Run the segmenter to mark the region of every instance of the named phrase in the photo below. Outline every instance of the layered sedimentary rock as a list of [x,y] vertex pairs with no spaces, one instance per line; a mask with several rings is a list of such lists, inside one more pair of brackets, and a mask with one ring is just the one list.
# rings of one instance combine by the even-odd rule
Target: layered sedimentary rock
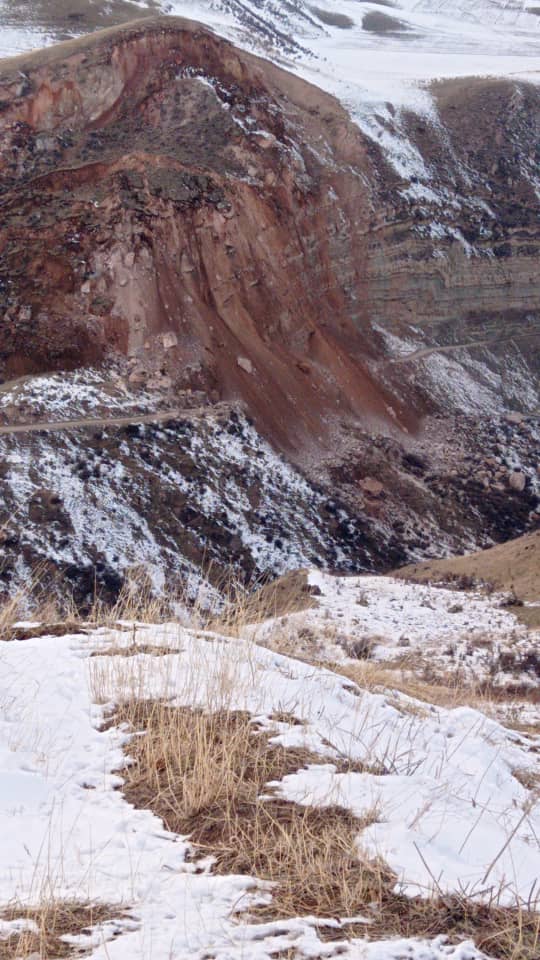
[[[496,474],[486,481],[461,477],[459,463],[470,456],[476,427],[510,407],[533,414],[538,401],[539,210],[537,177],[540,92],[527,84],[505,81],[451,81],[434,88],[439,121],[402,114],[388,133],[394,145],[392,156],[364,135],[337,100],[269,63],[240,51],[202,26],[178,18],[142,21],[0,64],[0,368],[4,380],[114,363],[129,385],[157,384],[170,398],[196,390],[209,402],[239,401],[264,437],[323,487],[344,497],[350,515],[367,516],[393,545],[387,561],[396,563],[396,536],[404,556],[436,550],[436,543],[470,546],[497,536],[497,511],[506,517],[503,537],[536,522],[535,421],[522,452],[526,480],[520,492]],[[408,159],[396,172],[396,137]],[[454,417],[469,417],[465,440]],[[402,458],[420,455],[421,470]],[[488,444],[498,444],[497,426]]]
[[[3,84],[3,227],[2,236],[4,320],[0,350],[6,376],[102,361],[115,350],[163,364],[176,380],[244,399],[258,420],[283,446],[321,433],[320,414],[342,409],[388,419],[389,403],[409,426],[416,418],[372,378],[366,364],[368,322],[359,296],[366,271],[364,234],[370,217],[369,163],[363,141],[336,103],[289,76],[240,52],[195,25],[157,22],[151,28],[134,27],[37,57],[25,80],[17,72]],[[358,300],[361,311],[350,311],[350,300]]]
[[[394,377],[389,388],[368,369],[379,353],[373,323],[399,334],[409,324],[419,325],[431,342],[453,343],[507,332],[522,336],[532,325],[540,296],[537,256],[538,206],[533,187],[539,99],[536,89],[503,82],[464,92],[456,82],[440,92],[443,127],[411,131],[433,171],[433,197],[399,180],[381,153],[363,136],[334,99],[190,23],[156,21],[104,33],[4,66],[2,80],[2,364],[6,376],[103,360],[112,349],[152,358],[167,341],[166,370],[225,396],[241,396],[282,444],[321,434],[320,413],[368,415],[414,429],[423,410]],[[474,127],[474,139],[455,117],[464,115]]]

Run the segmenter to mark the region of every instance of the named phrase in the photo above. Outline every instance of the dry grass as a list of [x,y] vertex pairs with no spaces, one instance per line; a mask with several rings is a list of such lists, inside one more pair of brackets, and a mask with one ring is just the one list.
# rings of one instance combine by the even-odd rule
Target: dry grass
[[[341,935],[361,937],[368,933],[369,939],[376,940],[394,937],[431,939],[444,934],[454,943],[470,939],[479,950],[490,957],[496,957],[500,960],[537,960],[540,955],[540,918],[538,914],[524,908],[512,910],[493,905],[477,903],[465,896],[436,896],[431,898],[411,900],[388,892],[383,901],[375,905],[371,912],[373,919],[367,932],[365,926],[353,925],[342,928]],[[323,937],[326,932],[319,930]]]
[[[176,591],[157,597],[147,577],[131,580],[123,587],[114,603],[107,603],[96,595],[90,605],[80,609],[69,599],[61,602],[50,595],[45,584],[43,571],[37,570],[27,585],[11,597],[5,599],[0,609],[0,640],[22,640],[49,635],[59,636],[71,633],[86,632],[101,627],[118,628],[134,622],[145,624],[157,624],[177,619],[179,610],[185,611],[194,625],[206,622],[210,615],[197,600],[191,602],[187,594],[187,585],[183,585]],[[18,626],[22,622],[30,621],[38,626]]]
[[223,609],[219,615],[209,619],[207,628],[234,636],[239,636],[247,625],[260,624],[267,620],[286,616],[317,606],[316,588],[310,587],[306,570],[297,570],[266,583],[256,585],[254,589],[248,589],[229,571],[217,585],[220,593],[224,600]]
[[180,649],[176,647],[164,646],[148,643],[139,643],[134,642],[127,646],[113,646],[101,649],[94,650],[90,655],[92,657],[125,657],[125,658],[142,654],[155,656],[159,657],[179,653]]
[[[301,570],[247,589],[232,568],[222,571],[209,564],[201,571],[201,580],[197,589],[187,580],[168,587],[165,593],[157,596],[145,569],[132,568],[115,602],[106,602],[97,593],[90,603],[81,608],[68,599],[60,600],[52,596],[45,566],[36,568],[26,585],[10,597],[6,597],[0,608],[0,640],[23,640],[44,635],[62,635],[104,627],[113,628],[129,623],[157,624],[179,620],[196,629],[210,630],[239,637],[246,625],[297,612],[317,605],[305,571]],[[16,625],[21,621],[31,621],[39,626],[28,627]]]
[[540,795],[540,773],[529,768],[517,768],[512,771],[513,776],[528,790],[535,794]]
[[[465,678],[459,670],[438,671],[434,675],[430,665],[420,657],[415,656],[387,662],[367,661],[327,664],[321,664],[354,681],[358,686],[371,692],[379,693],[394,690],[423,703],[450,709],[461,706],[470,706],[488,713],[512,700],[530,703],[538,703],[540,695],[538,688],[532,685],[500,685],[487,678],[474,684]],[[421,715],[421,706],[409,705],[409,711],[416,708]],[[395,704],[401,709],[406,709],[406,705],[401,701]]]
[[309,763],[321,763],[321,757],[299,749],[291,750],[269,744],[268,734],[256,729],[246,713],[232,712],[209,715],[155,701],[124,704],[114,722],[127,722],[134,730],[145,730],[147,735],[133,739],[126,750],[136,762],[125,769],[125,797],[137,807],[148,808],[162,818],[168,830],[190,835],[199,855],[212,855],[217,872],[251,874],[276,884],[270,913],[284,917],[307,913],[323,916],[350,915],[355,905],[379,895],[383,866],[362,863],[356,852],[356,838],[363,827],[377,817],[373,808],[361,819],[335,805],[319,809],[292,804],[274,796],[261,800],[269,781],[278,781]]
[[9,906],[0,911],[0,919],[8,921],[22,921],[22,929],[5,939],[0,939],[0,960],[25,960],[29,958],[44,960],[54,959],[80,955],[84,952],[80,946],[75,947],[62,938],[90,932],[90,928],[118,918],[118,906],[115,910],[107,905],[64,901],[53,901],[38,907],[24,907],[16,905]]
[[[519,601],[534,602],[540,598],[540,531],[536,531],[503,544],[468,555],[439,560],[432,560],[410,565],[395,571],[394,575],[415,582],[429,582],[460,586],[467,589],[482,583],[490,584],[492,588],[513,593]],[[540,607],[526,608],[516,606],[512,611],[520,618],[525,608],[530,625],[540,626]]]
[[513,704],[510,710],[504,712],[501,721],[503,725],[525,736],[536,737],[540,737],[540,720],[528,720],[524,721],[521,719],[520,704]]
[[[195,859],[211,857],[218,873],[241,873],[271,884],[271,900],[251,913],[263,920],[309,915],[321,918],[321,935],[338,935],[322,923],[328,917],[366,916],[370,924],[337,930],[340,937],[368,935],[372,940],[394,937],[447,935],[453,940],[471,938],[482,950],[503,960],[537,960],[540,955],[540,918],[529,908],[507,910],[496,904],[480,905],[466,896],[443,896],[435,885],[425,898],[408,898],[395,893],[396,878],[385,864],[362,854],[361,832],[379,817],[377,808],[367,809],[363,817],[355,816],[329,796],[326,808],[315,808],[283,801],[269,785],[309,763],[321,763],[326,759],[303,750],[288,750],[270,743],[270,734],[255,727],[247,713],[229,709],[239,696],[238,667],[224,642],[223,655],[209,681],[207,711],[173,707],[163,700],[148,700],[149,677],[126,658],[144,648],[134,644],[107,650],[109,663],[93,660],[92,680],[96,702],[124,701],[110,721],[144,734],[132,738],[125,750],[133,762],[124,768],[124,796],[137,807],[152,810],[171,831],[192,837]],[[494,691],[466,688],[457,673],[449,674],[445,681],[415,677],[411,661],[405,657],[400,667],[364,660],[334,669],[367,690],[398,689],[418,701],[444,706],[485,705]],[[222,617],[203,622],[236,635],[245,624],[290,611],[289,602],[311,603],[313,598],[293,590],[251,596],[232,583]],[[124,597],[114,608],[95,607],[93,623],[116,625],[117,620],[158,621],[164,617],[144,592]],[[380,774],[385,771],[343,762],[339,770],[366,770]],[[186,691],[202,681],[196,672],[186,680]],[[163,678],[167,679],[167,657],[160,657],[161,668]],[[171,652],[151,644],[144,653]],[[410,708],[422,716],[423,707],[411,703]],[[248,645],[242,648],[243,661],[250,658]],[[290,720],[285,712],[275,719]]]
[[[502,960],[538,960],[540,948],[540,918],[529,909],[513,910],[473,902],[465,896],[445,896],[435,893],[425,898],[409,898],[395,893],[396,878],[384,863],[364,856],[360,845],[363,828],[376,821],[380,813],[374,807],[359,818],[328,799],[328,806],[319,809],[287,802],[276,795],[268,785],[307,764],[321,762],[321,758],[305,751],[289,750],[270,744],[268,733],[256,729],[247,714],[238,712],[205,713],[154,701],[124,703],[113,721],[127,723],[135,731],[145,733],[132,739],[126,750],[133,762],[124,770],[126,798],[136,806],[154,811],[172,831],[190,835],[195,847],[195,857],[213,856],[216,872],[246,874],[271,883],[271,901],[250,911],[251,917],[266,920],[306,915],[320,917],[322,937],[368,936],[372,940],[395,937],[448,935],[452,940],[473,939],[480,948]],[[352,927],[328,928],[323,919],[360,915],[367,917],[370,923]]]

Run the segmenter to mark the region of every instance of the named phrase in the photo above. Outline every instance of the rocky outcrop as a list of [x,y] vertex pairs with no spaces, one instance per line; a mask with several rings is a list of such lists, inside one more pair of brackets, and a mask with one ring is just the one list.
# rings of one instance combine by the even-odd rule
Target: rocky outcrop
[[[158,22],[148,27],[134,26],[40,55],[30,62],[27,81],[17,72],[3,80],[3,229],[2,234],[4,318],[0,350],[6,376],[97,362],[113,350],[142,357],[173,375],[176,381],[244,400],[264,432],[283,448],[308,443],[328,433],[330,415],[348,413],[414,426],[418,416],[371,376],[365,359],[370,350],[366,309],[351,313],[349,300],[358,298],[364,274],[365,251],[349,224],[368,229],[370,193],[364,182],[370,167],[362,139],[335,102],[292,77],[237,50],[196,25]],[[254,375],[237,358],[246,358]],[[163,336],[175,345],[165,350]]]
[[538,139],[540,135],[540,95],[537,87],[502,80],[471,78],[435,84],[433,89],[440,123],[427,123],[410,114],[404,128],[423,165],[422,182],[394,183],[389,199],[394,215],[371,237],[367,287],[371,320],[398,331],[401,325],[419,326],[432,342],[458,344],[515,337],[524,343],[538,332],[540,293],[535,262],[540,254],[539,217]]
[[[429,401],[421,391],[404,389],[402,372],[373,370],[385,353],[379,329],[406,337],[413,325],[433,344],[451,344],[505,334],[521,337],[530,332],[540,294],[536,269],[538,211],[529,177],[539,96],[533,89],[508,84],[497,87],[497,102],[513,102],[507,117],[483,112],[483,85],[463,104],[463,91],[443,89],[444,139],[436,129],[415,132],[424,156],[435,169],[433,197],[415,197],[332,98],[187,21],[159,20],[105,32],[15,61],[2,69],[2,323],[0,354],[5,376],[98,362],[114,351],[141,356],[186,383],[244,400],[264,432],[285,448],[311,444],[328,435],[333,417],[370,417],[379,424],[415,431]],[[458,133],[462,108],[472,114],[471,97],[483,125],[474,142]],[[498,128],[508,120],[512,136],[499,145]],[[519,159],[506,160],[514,142],[519,145]],[[256,375],[237,364],[237,357],[246,357]],[[492,141],[489,161],[479,145]]]
[[[149,19],[0,64],[0,369],[5,379],[54,371],[121,364],[129,388],[146,385],[173,398],[181,392],[198,391],[210,402],[240,402],[263,437],[309,475],[311,482],[342,497],[346,517],[366,517],[388,546],[365,562],[396,563],[396,542],[405,557],[430,552],[436,539],[454,549],[523,531],[538,515],[534,420],[521,461],[508,463],[518,473],[524,463],[525,483],[492,473],[481,463],[470,476],[465,468],[487,419],[500,417],[506,406],[530,414],[538,402],[539,206],[535,189],[540,91],[525,84],[493,81],[448,82],[436,88],[439,122],[401,117],[399,133],[414,162],[398,176],[386,153],[362,133],[335,99],[277,67],[241,51],[200,25],[177,19]],[[32,507],[35,517],[63,515],[63,507],[37,482]],[[498,534],[498,516],[509,517]]]

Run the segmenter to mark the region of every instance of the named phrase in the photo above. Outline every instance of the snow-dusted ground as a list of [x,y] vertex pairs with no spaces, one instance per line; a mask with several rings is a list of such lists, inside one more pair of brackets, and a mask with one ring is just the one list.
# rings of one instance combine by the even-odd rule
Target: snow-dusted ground
[[[186,16],[204,23],[236,43],[279,62],[327,90],[338,95],[366,125],[375,106],[379,110],[386,102],[431,113],[431,99],[421,85],[435,78],[475,75],[516,76],[537,81],[540,69],[540,20],[534,0],[396,0],[388,5],[354,0],[321,0],[316,5],[303,0],[263,0],[161,0],[150,3],[133,3],[134,18],[138,8],[160,8],[166,13]],[[47,33],[40,24],[47,20],[54,26],[54,13],[43,16],[43,10],[29,11],[15,0],[0,0],[0,23],[5,24],[0,39],[0,56],[6,56],[54,41],[54,29]],[[114,0],[103,11],[114,14]],[[370,22],[374,14],[382,20]],[[77,32],[76,23],[69,30]]]
[[[303,804],[342,804],[359,815],[377,805],[379,819],[358,838],[361,852],[383,856],[399,877],[398,888],[410,894],[428,894],[435,876],[441,891],[466,891],[486,897],[497,891],[505,904],[528,898],[540,870],[540,799],[518,781],[512,771],[540,772],[532,742],[470,708],[410,710],[411,699],[368,693],[338,675],[257,645],[169,624],[109,632],[0,643],[0,904],[17,898],[37,902],[44,889],[59,897],[94,898],[130,908],[130,920],[110,924],[82,942],[92,945],[93,960],[200,960],[211,955],[216,960],[265,960],[291,947],[305,957],[345,956],[359,960],[444,960],[481,960],[471,944],[452,947],[441,937],[434,941],[322,943],[310,917],[259,925],[234,918],[255,898],[268,896],[247,876],[214,876],[210,865],[199,874],[188,857],[189,840],[167,833],[151,812],[133,810],[118,790],[126,734],[117,728],[99,729],[108,707],[124,695],[167,697],[179,705],[246,710],[275,735],[276,744],[307,747],[320,755],[322,761],[285,778],[276,788],[285,797]],[[373,623],[395,640],[402,628],[418,638],[441,631],[457,616],[448,612],[446,591],[436,611],[424,605],[426,588],[404,586],[398,604],[393,581],[375,581],[368,577],[363,587],[370,600]],[[164,656],[99,657],[99,649],[132,645],[134,641],[178,650]],[[387,775],[338,771],[332,761],[345,758],[380,765]],[[312,574],[338,619],[345,593],[342,585],[330,595],[327,578]],[[479,602],[470,600],[469,620],[482,619]],[[293,715],[301,724],[270,720],[277,713]],[[107,940],[120,927],[121,936]],[[509,622],[501,613],[500,628]]]
[[[321,520],[321,508],[327,500],[273,450],[242,417],[238,436],[232,436],[210,413],[205,419],[194,420],[188,433],[168,424],[141,426],[138,442],[125,437],[114,448],[114,457],[104,457],[102,447],[87,443],[85,432],[0,437],[0,448],[6,469],[0,483],[4,499],[4,525],[10,529],[20,525],[15,578],[11,587],[18,588],[29,581],[41,558],[49,557],[61,566],[67,564],[88,565],[98,558],[125,577],[131,568],[143,565],[158,592],[163,588],[167,577],[191,570],[198,582],[202,576],[186,553],[182,536],[186,522],[179,513],[186,501],[193,512],[189,526],[209,559],[217,559],[219,543],[225,543],[221,556],[230,555],[230,540],[234,536],[261,574],[271,569],[276,575],[325,556],[333,544],[337,566],[347,562],[342,546]],[[65,513],[65,524],[34,524],[28,514],[30,504],[45,491],[52,491]],[[256,485],[261,490],[256,511],[251,505],[246,489]],[[163,492],[159,500],[155,494],[156,476]],[[215,545],[208,532],[211,523],[214,529]],[[182,458],[189,458],[187,472]]]
[[17,414],[16,421],[23,421],[25,412],[29,414],[30,422],[41,417],[44,421],[77,419],[86,417],[115,416],[128,416],[133,412],[150,412],[159,408],[160,397],[148,390],[133,391],[120,376],[113,378],[91,369],[70,372],[24,376],[0,385],[0,414]]
[[[396,125],[396,116],[387,106],[410,109],[435,119],[436,111],[426,85],[434,79],[464,76],[512,76],[538,83],[540,79],[540,18],[526,8],[535,6],[527,0],[408,0],[396,0],[388,7],[368,2],[359,4],[356,0],[323,0],[315,5],[299,0],[293,5],[275,0],[221,3],[214,0],[172,0],[166,5],[169,12],[198,19],[240,45],[275,60],[339,98],[367,133],[380,141],[406,176],[412,173],[425,179],[424,163],[413,145],[390,133],[387,124]],[[369,28],[369,15],[396,20],[399,26],[384,30]],[[339,26],[331,23],[334,17],[347,18]]]
[[[523,409],[534,413],[538,406],[538,388],[527,362],[534,339],[530,332],[518,333],[512,342],[509,337],[505,345],[505,361],[502,369],[497,356],[501,349],[500,338],[491,337],[468,349],[448,343],[433,344],[426,349],[425,331],[418,327],[411,327],[409,336],[397,335],[379,324],[374,324],[373,328],[383,339],[387,356],[391,363],[408,363],[404,368],[409,374],[412,368],[427,386],[431,395],[448,409],[470,414],[480,410],[489,415],[497,415],[508,409]],[[449,329],[448,334],[453,335],[454,331]]]
[[499,685],[519,682],[537,686],[538,680],[534,674],[508,672],[497,668],[501,655],[511,651],[517,663],[540,644],[540,634],[532,632],[520,623],[506,605],[508,598],[503,595],[463,592],[427,584],[414,584],[389,577],[371,576],[336,577],[313,571],[308,574],[309,583],[320,592],[314,599],[315,606],[309,610],[290,614],[249,628],[250,636],[263,644],[278,634],[288,649],[296,642],[305,654],[332,660],[358,656],[385,662],[390,665],[396,660],[401,664],[412,658],[412,669],[421,662],[434,672],[458,672],[463,678],[476,683],[489,678]]
[[23,27],[11,25],[7,19],[7,11],[4,3],[0,3],[1,42],[0,51],[0,56],[5,57],[15,56],[22,53],[49,45],[54,42],[54,38],[49,35],[44,31],[30,25]]

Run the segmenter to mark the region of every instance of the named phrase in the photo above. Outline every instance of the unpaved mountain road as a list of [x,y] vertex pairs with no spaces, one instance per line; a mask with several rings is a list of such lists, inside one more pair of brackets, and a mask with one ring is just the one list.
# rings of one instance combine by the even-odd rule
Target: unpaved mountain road
[[210,413],[215,407],[202,407],[178,409],[142,414],[133,414],[129,416],[117,417],[83,418],[70,420],[25,422],[0,426],[0,435],[20,434],[44,431],[51,432],[58,432],[73,429],[124,426],[151,423],[162,423],[182,417],[196,417]]
[[[7,425],[0,425],[0,436],[8,435],[45,432],[58,432],[79,429],[117,427],[153,423],[163,423],[185,417],[200,417],[216,411],[215,405],[202,407],[177,409],[166,411],[120,417],[84,418],[70,420],[25,422]],[[530,419],[540,420],[540,410],[525,415]]]
[[[167,410],[143,414],[133,414],[128,416],[89,418],[79,418],[68,420],[31,421],[0,426],[0,435],[21,434],[44,431],[56,432],[79,429],[124,426],[148,423],[162,423],[186,416],[200,416],[214,409],[210,406]],[[432,355],[489,346],[496,343],[503,344],[515,341],[540,337],[540,330],[520,334],[518,333],[506,338],[489,338],[472,342],[420,348],[410,353],[386,360],[391,366],[421,360]],[[0,384],[0,394],[12,390],[19,391],[28,381],[39,379],[39,375],[26,375]],[[540,410],[527,414],[534,419],[540,419]]]
[[468,350],[479,347],[484,347],[496,344],[507,344],[518,340],[531,339],[540,337],[540,330],[523,333],[517,333],[512,336],[504,338],[488,338],[467,343],[453,344],[420,348],[407,354],[392,358],[388,362],[392,365],[402,364],[423,359],[434,354],[451,353],[455,351]]

